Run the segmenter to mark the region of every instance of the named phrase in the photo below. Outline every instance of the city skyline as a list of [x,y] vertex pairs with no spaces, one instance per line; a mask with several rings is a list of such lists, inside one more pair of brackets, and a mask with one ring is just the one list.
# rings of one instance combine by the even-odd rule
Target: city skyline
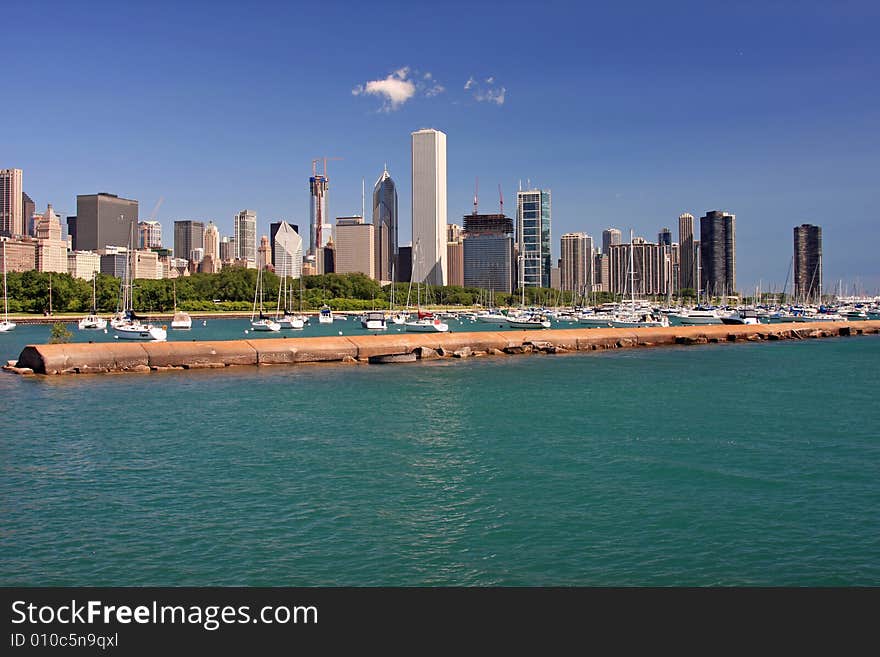
[[[535,36],[535,55],[530,62],[474,38],[468,57],[453,57],[436,41],[402,28],[419,21],[431,37],[453,32],[464,40],[494,29],[504,34],[516,29],[519,13],[513,6],[480,6],[464,25],[455,9],[410,7],[401,12],[352,7],[347,21],[333,7],[313,7],[314,24],[332,26],[343,37],[388,19],[401,37],[392,44],[366,43],[359,58],[331,57],[319,74],[288,65],[313,48],[327,32],[309,30],[294,20],[297,10],[278,5],[265,16],[249,15],[245,31],[264,46],[242,57],[225,51],[220,36],[243,17],[244,9],[226,8],[206,17],[196,8],[157,3],[149,9],[122,7],[101,14],[106,39],[94,44],[84,16],[73,7],[21,3],[8,9],[10,22],[38,26],[54,48],[10,71],[10,83],[26,95],[78,87],[114,58],[103,89],[72,104],[7,105],[0,109],[3,130],[3,167],[24,169],[24,190],[41,208],[51,202],[61,215],[75,214],[75,195],[106,191],[141,201],[143,213],[164,197],[158,219],[169,236],[175,219],[214,221],[225,236],[232,233],[232,216],[243,206],[265,217],[308,225],[310,162],[326,152],[345,158],[332,164],[330,220],[359,212],[362,177],[374,181],[386,161],[398,184],[400,244],[410,243],[409,132],[431,126],[449,134],[448,215],[455,218],[469,212],[475,177],[491,190],[482,204],[496,206],[494,190],[499,182],[508,205],[521,182],[554,191],[554,234],[583,231],[596,236],[608,225],[651,237],[685,211],[698,218],[713,207],[737,213],[738,286],[781,287],[790,268],[790,226],[809,223],[825,226],[823,263],[828,281],[860,282],[868,290],[880,287],[872,245],[878,230],[870,219],[875,195],[872,168],[878,153],[876,45],[868,28],[879,9],[861,2],[850,12],[788,2],[741,12],[733,7],[588,8],[563,7]],[[737,35],[732,43],[698,52],[690,39],[656,39],[661,30],[696,35],[720,31]],[[157,54],[130,45],[161,30],[169,45]],[[255,100],[247,128],[238,121],[238,98],[246,93]],[[11,32],[11,47],[26,48],[26,32]],[[303,88],[323,99],[319,104],[299,99]],[[541,142],[541,148],[524,147],[524,134]],[[642,38],[651,47],[630,49],[632,38]],[[710,106],[701,99],[714,96],[725,99]],[[235,186],[219,185],[232,171]]]

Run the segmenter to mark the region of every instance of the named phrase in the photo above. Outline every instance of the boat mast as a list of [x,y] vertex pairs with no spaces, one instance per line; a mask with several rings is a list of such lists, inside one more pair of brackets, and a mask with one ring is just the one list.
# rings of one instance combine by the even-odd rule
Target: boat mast
[[634,281],[635,280],[634,273],[634,252],[633,235],[633,231],[631,228],[630,250],[630,268],[631,290],[631,298],[632,312],[635,313],[635,304]]
[[7,279],[7,271],[6,248],[6,242],[4,239],[3,244],[3,276],[4,298],[4,323],[8,323],[8,302]]

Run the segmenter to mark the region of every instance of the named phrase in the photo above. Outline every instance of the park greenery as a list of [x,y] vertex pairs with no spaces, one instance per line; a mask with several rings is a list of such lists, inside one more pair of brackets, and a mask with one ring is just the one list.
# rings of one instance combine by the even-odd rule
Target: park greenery
[[[179,309],[195,312],[230,311],[250,311],[253,307],[257,273],[254,269],[231,267],[214,274],[199,273],[183,278],[155,280],[137,279],[134,284],[134,310],[148,313],[169,312],[174,309],[175,295]],[[280,304],[290,310],[316,310],[326,303],[335,310],[352,311],[390,308],[391,284],[384,285],[362,274],[325,274],[287,280],[291,292],[287,303]],[[92,281],[74,278],[67,274],[29,272],[8,272],[9,312],[44,314],[51,308],[53,313],[87,313],[92,307]],[[394,307],[419,304],[423,306],[500,307],[521,305],[522,298],[520,289],[510,294],[459,286],[429,287],[406,283],[395,283]],[[572,302],[594,305],[620,300],[620,295],[594,293],[585,298],[573,298],[573,293],[544,288],[526,288],[525,305],[569,306]],[[120,279],[99,273],[95,282],[96,309],[103,313],[116,311],[120,294]],[[270,312],[277,307],[280,279],[272,271],[265,271],[263,308]],[[693,303],[697,300],[692,290],[684,290],[680,301]]]

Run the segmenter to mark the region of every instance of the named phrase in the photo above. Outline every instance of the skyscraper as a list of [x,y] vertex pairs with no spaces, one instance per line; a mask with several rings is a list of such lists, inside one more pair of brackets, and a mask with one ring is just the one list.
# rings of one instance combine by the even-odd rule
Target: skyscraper
[[274,237],[273,259],[276,276],[285,277],[300,278],[302,274],[303,254],[303,241],[295,227],[285,221],[280,221]]
[[411,133],[412,171],[412,230],[413,242],[412,265],[412,281],[441,286],[446,284],[447,169],[446,162],[446,133],[433,129],[423,129]]
[[698,287],[696,255],[694,237],[694,216],[688,213],[684,213],[679,216],[679,240],[680,250],[679,289],[691,289],[696,291]]
[[22,192],[22,220],[27,232],[28,224],[33,220],[38,220],[42,216],[36,214],[36,207],[34,201],[26,193]]
[[398,198],[395,184],[386,167],[374,186],[373,195],[373,208],[372,221],[374,228],[375,277],[381,281],[392,281],[392,270],[395,266],[398,253]]
[[327,194],[329,186],[329,180],[326,174],[319,174],[315,173],[309,180],[310,200],[310,240],[309,253],[314,255],[332,239],[332,229],[327,212]]
[[822,294],[822,227],[809,224],[794,227],[794,292],[796,300],[803,302],[811,300],[818,301]]
[[563,234],[561,238],[560,285],[560,290],[573,292],[577,295],[586,295],[591,292],[595,277],[594,273],[593,240],[591,236],[581,232]]
[[138,247],[142,249],[161,248],[162,232],[162,227],[160,222],[156,221],[140,221],[138,224]]
[[375,256],[374,249],[376,243],[373,224],[365,224],[362,216],[353,216],[349,217],[338,217],[336,221],[335,254],[335,273],[362,273],[371,278],[375,278]]
[[205,227],[204,223],[200,221],[184,220],[174,221],[174,238],[173,251],[174,257],[183,259],[190,260],[192,253],[195,249],[204,247],[204,231]]
[[234,216],[234,235],[236,254],[236,259],[243,261],[248,268],[256,268],[257,261],[256,216],[256,212],[249,210],[243,210]]
[[611,246],[621,244],[621,230],[614,228],[608,228],[602,232],[602,253],[607,255]]
[[700,220],[701,286],[704,294],[716,296],[736,294],[735,229],[735,215],[724,211],[708,211]]
[[132,225],[138,222],[138,201],[124,198],[108,193],[77,195],[76,248],[80,250],[96,250],[111,246],[128,247],[131,240]]
[[519,280],[517,286],[523,284],[527,287],[550,287],[550,276],[553,265],[551,249],[551,194],[549,190],[532,189],[524,191],[520,190],[517,194],[517,240],[519,255]]
[[205,257],[210,256],[215,262],[220,263],[220,237],[218,228],[213,222],[209,221],[208,225],[204,228],[204,237],[203,241],[204,247],[204,253]]
[[513,220],[502,214],[480,214],[474,213],[464,216],[463,246],[462,251],[463,285],[469,287],[473,287],[498,292],[510,293],[518,286],[515,280],[514,243],[514,233]]
[[5,169],[0,171],[0,235],[9,237],[16,236],[26,235],[26,226],[23,205],[22,177],[23,173],[21,169]]
[[667,227],[663,227],[658,234],[658,245],[664,246],[671,247],[673,242],[672,241],[672,235],[671,230]]

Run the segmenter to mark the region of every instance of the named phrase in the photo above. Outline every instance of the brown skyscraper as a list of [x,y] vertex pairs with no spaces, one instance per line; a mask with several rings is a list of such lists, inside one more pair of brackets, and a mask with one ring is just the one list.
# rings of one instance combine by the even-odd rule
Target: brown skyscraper
[[697,281],[694,236],[694,216],[688,213],[684,213],[679,216],[679,234],[680,256],[679,278],[678,282],[679,290],[686,289],[691,289],[696,290],[698,286]]
[[803,224],[794,228],[794,293],[797,301],[804,301],[821,298],[822,290],[822,232],[821,227],[809,224]]
[[736,294],[735,236],[735,214],[715,210],[707,212],[700,220],[701,288],[705,294],[716,296]]

